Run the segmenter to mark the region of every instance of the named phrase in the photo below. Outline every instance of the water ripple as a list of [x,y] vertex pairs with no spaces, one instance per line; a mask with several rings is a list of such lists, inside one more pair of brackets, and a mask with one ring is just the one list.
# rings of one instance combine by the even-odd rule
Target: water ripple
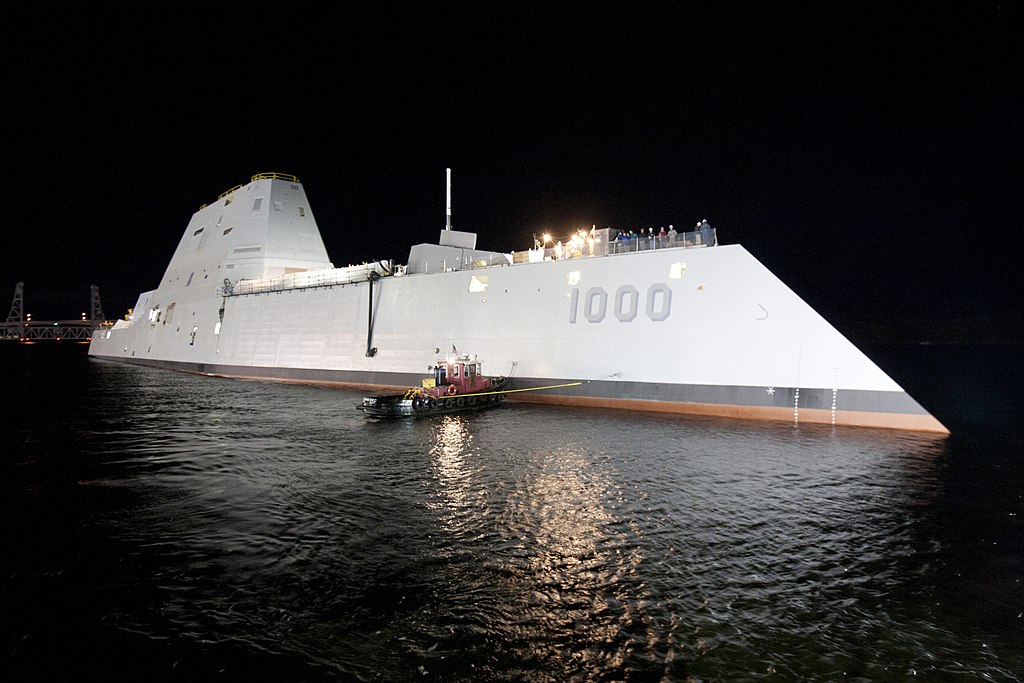
[[[918,435],[547,408],[515,404],[481,414],[410,421],[367,421],[354,410],[356,392],[268,383],[230,381],[99,363],[88,367],[81,384],[90,399],[69,408],[61,427],[45,429],[31,417],[3,435],[15,456],[5,465],[8,512],[21,526],[6,526],[5,580],[26,595],[4,594],[22,619],[8,640],[14,664],[36,663],[48,638],[66,641],[85,629],[98,634],[71,648],[85,665],[120,656],[127,678],[208,677],[221,672],[265,678],[392,680],[748,680],[775,675],[787,680],[1013,679],[1024,666],[1018,606],[1020,566],[1020,518],[976,495],[962,496],[964,467],[950,440]],[[964,509],[1006,520],[987,547],[959,516]],[[1023,491],[1019,470],[1005,468],[981,480],[1009,479],[1011,491]],[[970,571],[971,562],[987,567],[987,576]],[[1009,511],[1024,516],[1018,494]],[[125,655],[143,651],[145,663]]]

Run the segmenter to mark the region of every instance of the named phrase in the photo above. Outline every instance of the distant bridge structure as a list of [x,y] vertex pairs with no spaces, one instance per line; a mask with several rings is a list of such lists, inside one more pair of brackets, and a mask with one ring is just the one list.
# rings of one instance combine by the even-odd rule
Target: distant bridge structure
[[95,285],[91,286],[90,316],[83,313],[81,320],[33,320],[31,316],[24,313],[24,282],[17,282],[10,311],[5,322],[0,323],[0,340],[27,343],[39,341],[89,341],[92,337],[93,330],[100,326],[105,320],[99,295],[99,288]]

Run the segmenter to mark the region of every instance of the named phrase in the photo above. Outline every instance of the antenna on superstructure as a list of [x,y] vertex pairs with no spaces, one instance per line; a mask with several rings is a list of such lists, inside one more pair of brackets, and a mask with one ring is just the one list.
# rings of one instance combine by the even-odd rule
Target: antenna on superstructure
[[446,175],[447,215],[446,230],[451,230],[451,217],[452,213],[451,206],[451,168],[446,168]]

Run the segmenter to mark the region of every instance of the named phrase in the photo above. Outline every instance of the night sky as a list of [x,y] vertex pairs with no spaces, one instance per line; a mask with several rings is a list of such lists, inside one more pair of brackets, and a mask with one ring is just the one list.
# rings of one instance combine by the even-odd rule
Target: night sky
[[121,316],[142,291],[155,287],[194,210],[259,172],[279,171],[300,177],[335,266],[389,257],[404,263],[410,244],[435,240],[445,221],[445,167],[453,168],[453,227],[478,233],[478,247],[506,252],[531,246],[533,233],[568,234],[574,227],[690,227],[704,217],[718,230],[720,243],[740,243],[828,319],[851,335],[962,336],[968,323],[974,338],[1020,338],[1005,322],[1020,321],[1024,156],[1024,13],[1019,2],[965,3],[633,3],[598,13],[584,4],[378,4],[354,11],[324,10],[320,3],[244,4],[229,10],[69,8],[57,3],[2,9],[4,247],[0,261],[0,302],[6,314],[16,281],[26,282],[26,307],[37,319],[75,317],[88,309],[89,284],[99,285],[107,317]]

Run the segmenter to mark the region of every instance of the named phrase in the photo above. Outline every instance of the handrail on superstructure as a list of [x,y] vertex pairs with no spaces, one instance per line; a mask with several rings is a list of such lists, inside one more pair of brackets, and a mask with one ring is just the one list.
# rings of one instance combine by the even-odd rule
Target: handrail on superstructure
[[217,196],[219,200],[235,192],[243,187],[243,185],[239,184],[224,192]]
[[253,175],[251,179],[253,181],[265,179],[281,179],[296,183],[300,182],[296,175],[274,172],[265,172]]
[[[275,172],[264,172],[255,174],[251,178],[251,182],[264,179],[280,179],[296,183],[300,182],[297,176],[290,174]],[[218,200],[222,199],[240,189],[244,186],[239,184],[218,195]],[[204,209],[209,205],[204,203],[200,206],[200,210]]]

